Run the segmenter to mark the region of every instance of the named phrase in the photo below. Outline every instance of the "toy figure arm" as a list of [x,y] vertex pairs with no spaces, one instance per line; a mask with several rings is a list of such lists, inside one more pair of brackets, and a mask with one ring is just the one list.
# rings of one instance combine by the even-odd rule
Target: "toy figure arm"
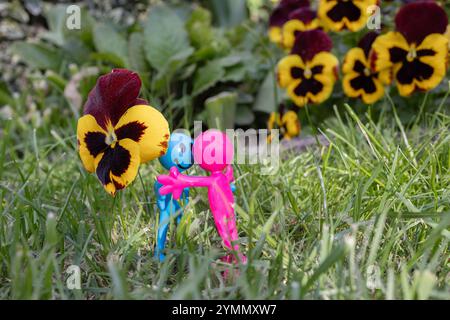
[[160,194],[164,195],[172,193],[174,199],[179,199],[183,191],[187,187],[209,187],[212,181],[210,177],[189,176],[180,174],[176,167],[171,167],[169,175],[161,175],[157,177],[158,182],[163,185],[160,190]]

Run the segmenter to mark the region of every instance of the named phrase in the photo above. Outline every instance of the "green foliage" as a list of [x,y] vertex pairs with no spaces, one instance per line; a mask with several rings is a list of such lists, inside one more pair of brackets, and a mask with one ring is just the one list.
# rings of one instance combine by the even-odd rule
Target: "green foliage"
[[118,62],[122,66],[127,65],[128,58],[127,60],[128,53],[127,40],[120,33],[115,30],[113,26],[103,23],[96,23],[93,29],[93,37],[94,43],[98,53],[103,54],[107,54],[115,58],[110,58]]
[[128,43],[128,49],[129,67],[133,70],[135,70],[141,74],[145,74],[149,69],[147,63],[145,59],[145,55],[144,38],[142,34],[138,32],[135,32],[130,35]]
[[[245,113],[236,122],[252,126],[253,113],[252,102],[248,98],[256,94],[271,63],[267,54],[267,40],[263,34],[255,33],[253,23],[245,20],[245,15],[239,14],[237,20],[224,23],[230,28],[217,28],[212,25],[213,19],[224,19],[199,6],[171,6],[167,4],[160,4],[151,7],[145,20],[126,29],[106,19],[94,21],[86,8],[82,8],[82,30],[68,30],[65,25],[65,5],[50,6],[46,13],[49,29],[40,35],[41,41],[37,43],[16,43],[12,49],[30,66],[42,70],[49,69],[59,73],[68,83],[73,74],[68,67],[74,64],[79,68],[97,65],[104,74],[112,68],[129,68],[139,73],[144,85],[143,94],[152,104],[157,105],[169,95],[172,106],[187,104],[196,111],[187,114],[191,117],[195,114],[201,114],[205,100],[224,91],[236,92],[243,99],[238,99],[238,109]],[[235,11],[243,5],[240,0],[234,5],[226,5],[228,14],[235,17]],[[188,119],[176,114],[171,121],[188,123],[192,122],[192,118]],[[88,97],[83,90],[82,95],[83,101]],[[217,9],[220,3],[212,5]],[[269,109],[276,109],[275,104]]]
[[239,24],[243,22],[247,17],[247,9],[246,0],[235,0],[231,1],[215,0],[207,0],[208,4],[211,9],[214,13],[216,18],[216,22],[219,26],[224,27],[231,27]]
[[258,92],[255,102],[254,106],[254,110],[256,110],[264,112],[269,113],[277,111],[278,106],[284,99],[284,92],[276,84],[275,70],[268,73],[263,83]]
[[16,54],[20,55],[25,62],[33,68],[42,69],[58,70],[61,64],[62,60],[61,53],[50,46],[42,43],[15,42],[12,49]]
[[218,95],[213,97],[208,98],[205,102],[205,106],[208,116],[207,122],[210,128],[216,128],[224,132],[227,129],[233,129],[235,120],[236,108],[237,97],[236,93],[223,92]]
[[152,8],[151,9],[146,23],[144,27],[144,35],[146,58],[153,68],[159,71],[169,69],[168,64],[177,65],[179,68],[188,57],[193,53],[193,49],[190,45],[187,32],[184,27],[183,21],[179,18],[175,12],[165,5],[159,5]]
[[193,96],[203,92],[214,85],[221,80],[225,73],[224,69],[217,61],[213,60],[208,62],[205,66],[201,67],[196,73],[194,79],[193,92]]

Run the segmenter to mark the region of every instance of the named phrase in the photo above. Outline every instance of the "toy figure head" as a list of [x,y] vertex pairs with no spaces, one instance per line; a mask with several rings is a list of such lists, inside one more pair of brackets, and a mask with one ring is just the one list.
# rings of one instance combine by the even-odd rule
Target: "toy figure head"
[[168,170],[173,167],[176,166],[180,172],[188,169],[193,165],[192,148],[192,141],[191,137],[185,134],[176,132],[171,134],[168,144],[168,148],[166,154],[159,158],[160,163]]
[[212,172],[222,171],[228,165],[232,163],[234,154],[233,144],[225,133],[215,129],[210,129],[200,134],[195,140],[193,147],[193,153],[195,162],[203,169]]

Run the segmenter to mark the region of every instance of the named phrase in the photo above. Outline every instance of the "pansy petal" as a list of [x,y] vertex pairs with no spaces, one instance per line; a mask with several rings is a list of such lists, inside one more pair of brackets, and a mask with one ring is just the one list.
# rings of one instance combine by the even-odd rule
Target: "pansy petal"
[[373,5],[376,4],[377,0],[351,0],[345,1],[321,0],[319,4],[318,14],[328,29],[335,31],[340,31],[346,29],[354,32],[358,31],[364,27],[367,21],[369,13],[368,8]]
[[282,28],[277,26],[273,26],[269,28],[268,35],[270,41],[276,44],[281,45],[283,41]]
[[289,20],[283,26],[283,43],[284,47],[289,49],[293,47],[296,37],[300,32],[302,32],[319,28],[320,26],[319,20],[315,11],[308,7],[302,7],[293,11],[289,15]]
[[272,27],[276,26],[281,27],[289,20],[289,14],[293,11],[297,9],[297,8],[306,7],[310,4],[308,0],[282,0],[274,9],[271,14],[269,18],[269,26]]
[[295,42],[296,36],[301,32],[307,31],[307,27],[304,22],[300,21],[301,20],[293,19],[295,20],[290,20],[284,24],[283,28],[282,29],[282,36],[283,46],[286,48],[291,49],[293,46]]
[[303,61],[308,61],[321,52],[327,52],[331,51],[333,45],[330,37],[324,31],[320,30],[311,30],[300,33],[296,38],[295,43],[290,53],[300,55]]
[[369,57],[370,51],[371,51],[373,42],[374,42],[379,35],[379,33],[377,32],[368,32],[358,43],[358,47],[362,49],[363,49],[364,53],[366,57]]
[[277,69],[277,73],[279,85],[283,88],[287,87],[291,83],[295,81],[300,78],[300,74],[303,70],[305,66],[303,61],[300,56],[296,55],[288,55],[279,61]]
[[268,122],[268,129],[270,130],[276,128],[277,128],[281,125],[280,116],[278,112],[272,112],[269,117]]
[[306,92],[305,85],[302,80],[297,80],[293,82],[287,87],[287,93],[288,95],[295,104],[299,107],[303,107],[308,103],[308,99],[306,96]]
[[322,89],[318,92],[317,93],[312,91],[307,93],[308,99],[314,104],[319,104],[325,101],[331,96],[333,89],[335,81],[328,75],[318,75],[313,78],[322,84]]
[[343,73],[346,74],[357,72],[361,72],[358,67],[358,63],[363,64],[363,68],[368,67],[369,67],[366,56],[362,48],[351,48],[345,56],[342,68]]
[[117,190],[121,189],[129,185],[135,178],[137,174],[140,162],[141,162],[139,154],[139,146],[133,141],[129,139],[125,139],[118,142],[118,145],[126,150],[130,153],[131,157],[130,164],[127,170],[122,172],[118,170],[111,170],[111,178]]
[[394,70],[399,92],[402,96],[407,96],[416,90],[428,91],[436,87],[442,81],[446,74],[446,61],[448,53],[448,41],[445,36],[438,34],[431,34],[425,38],[421,44],[417,48],[417,53],[418,57],[412,61],[406,61],[402,63],[402,65]]
[[382,98],[384,94],[384,87],[381,81],[377,77],[373,76],[368,77],[363,74],[348,74],[343,77],[343,88],[346,95],[353,98],[361,98],[365,104],[372,104]]
[[436,33],[441,34],[445,33],[448,23],[448,19],[445,11],[443,8],[433,1],[417,1],[417,2],[404,5],[397,14],[395,18],[396,29],[407,39],[410,44],[414,43],[417,44],[422,42],[428,35]]
[[450,40],[445,36],[438,34],[431,34],[425,38],[417,49],[418,56],[423,51],[431,50],[436,53],[433,55],[424,55],[420,56],[419,60],[430,65],[434,67],[436,75],[440,77],[444,77],[446,72],[445,67],[446,62],[446,58],[448,54],[448,47]]
[[85,115],[78,120],[77,129],[77,138],[79,149],[80,157],[84,166],[87,171],[91,173],[95,171],[95,159],[97,155],[104,151],[108,146],[105,142],[106,134],[104,130],[99,126],[95,119],[92,115]]
[[398,32],[389,32],[384,35],[377,37],[372,46],[372,51],[370,55],[370,61],[371,67],[374,71],[378,72],[392,67],[396,63],[400,62],[399,59],[401,60],[400,54],[406,54],[409,50],[409,46],[405,38]]
[[336,82],[336,76],[335,71],[338,65],[338,61],[335,56],[328,52],[320,52],[311,61],[306,63],[305,69],[310,71],[309,75],[302,74],[299,80],[294,81],[288,85],[287,92],[289,96],[297,106],[302,107],[310,102],[314,104],[322,103],[324,101],[329,98],[333,90],[334,83]]
[[132,107],[125,112],[115,127],[115,132],[119,141],[127,138],[136,142],[140,149],[140,161],[143,163],[156,158],[166,153],[170,133],[168,123],[164,116],[156,109],[150,106],[144,105],[138,105]]
[[450,53],[450,23],[447,27],[445,35],[448,41],[448,45],[449,55]]
[[290,138],[298,136],[300,133],[301,128],[300,123],[298,119],[297,113],[291,110],[290,110],[283,114],[283,115],[281,119],[281,124],[284,130],[284,134],[283,138],[289,140]]
[[123,69],[115,69],[110,73],[99,77],[95,86],[89,94],[87,101],[84,106],[84,114],[91,114],[96,120],[99,125],[107,131],[109,122],[114,126],[127,109],[132,106],[143,102],[138,97],[141,85],[141,81],[138,75],[131,71]]
[[335,70],[338,66],[339,62],[337,58],[332,54],[328,52],[320,52],[320,53],[314,56],[314,57],[310,63],[311,68],[313,68],[317,66],[323,66],[324,70],[322,74],[328,75],[332,75],[334,76],[329,78],[335,81],[336,79],[335,74]]
[[343,90],[346,95],[347,96],[351,98],[357,98],[361,95],[360,94],[359,90],[355,90],[351,84],[352,83],[350,82],[359,77],[359,74],[353,73],[349,74],[344,74],[343,78],[342,79],[342,84]]
[[96,174],[102,184],[107,192],[114,196],[117,190],[123,189],[131,183],[135,178],[137,174],[140,162],[139,145],[131,139],[123,139],[112,145],[96,157],[95,162]]

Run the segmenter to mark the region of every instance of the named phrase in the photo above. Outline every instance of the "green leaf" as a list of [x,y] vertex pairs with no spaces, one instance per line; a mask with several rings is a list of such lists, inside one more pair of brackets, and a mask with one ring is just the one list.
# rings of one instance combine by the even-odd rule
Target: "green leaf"
[[210,5],[214,14],[214,19],[217,24],[222,27],[229,27],[237,25],[243,22],[247,17],[247,5],[246,0],[235,0],[231,1],[215,0],[209,0]]
[[211,25],[211,15],[209,11],[200,7],[196,7],[193,11],[190,17],[186,23],[186,27],[191,41],[196,48],[200,48],[205,46],[209,46],[214,39],[213,31]]
[[[183,65],[186,60],[193,52],[189,42],[188,35],[184,27],[182,20],[170,9],[164,5],[158,5],[151,8],[147,21],[144,27],[144,31],[145,51],[147,60],[152,67],[160,71],[167,67],[168,63],[176,61],[179,66]],[[180,57],[179,53],[183,53]]]
[[158,72],[157,76],[153,79],[155,88],[158,91],[165,90],[178,70],[184,65],[188,57],[192,54],[193,50],[192,48],[189,48],[184,51],[180,52],[169,59],[166,63],[164,67]]
[[45,15],[48,25],[50,31],[43,33],[43,38],[48,40],[61,47],[64,43],[65,38],[64,35],[65,23],[67,15],[66,14],[66,5],[58,5],[50,7],[46,12]]
[[243,81],[247,73],[247,69],[245,65],[243,64],[239,64],[226,69],[226,73],[225,75],[221,81],[224,82],[226,81],[239,82]]
[[236,53],[237,54],[231,54],[226,56],[219,59],[218,58],[218,63],[222,66],[226,68],[227,67],[231,67],[236,65],[243,61],[244,57],[240,54]]
[[[275,78],[273,72],[269,71],[258,92],[255,103],[254,102],[253,110],[262,112],[269,113],[276,111],[278,106],[281,102],[283,98],[283,91],[279,88]],[[276,96],[274,95],[276,91]]]
[[236,107],[237,94],[233,92],[223,92],[215,96],[208,98],[205,102],[205,108],[207,112],[208,117],[207,121],[210,128],[216,128],[220,130],[230,129],[234,128]]
[[14,100],[5,82],[1,81],[0,82],[0,106],[11,105],[13,105],[14,104]]
[[128,49],[128,45],[126,40],[120,33],[116,31],[112,25],[101,23],[97,23],[94,27],[93,33],[95,46],[99,53],[106,53],[111,54],[117,56],[115,57],[123,62],[120,64],[124,65],[127,60]]
[[47,45],[42,44],[38,43],[16,42],[12,47],[13,52],[19,55],[25,63],[34,68],[43,69],[49,69],[57,71],[61,63],[61,54],[53,48]]
[[124,68],[126,66],[125,65],[122,59],[120,59],[117,55],[110,53],[99,53],[95,52],[90,55],[90,56],[92,59],[105,62],[108,62],[112,64],[116,67],[120,68]]
[[82,40],[76,37],[73,36],[66,38],[66,39],[62,47],[64,51],[66,57],[67,55],[71,62],[73,61],[80,65],[84,63],[88,60],[90,55],[92,52],[91,48],[87,46]]
[[253,123],[255,119],[254,113],[251,111],[249,107],[245,106],[238,106],[236,113],[235,119],[235,123],[240,126],[247,125],[249,125]]
[[144,41],[142,34],[137,32],[131,33],[128,43],[128,47],[129,67],[132,69],[141,73],[147,71],[148,67],[145,58],[145,53],[143,45]]
[[225,71],[221,65],[215,61],[211,61],[201,68],[197,70],[194,77],[194,81],[193,96],[197,95],[203,92],[213,86],[223,78]]

